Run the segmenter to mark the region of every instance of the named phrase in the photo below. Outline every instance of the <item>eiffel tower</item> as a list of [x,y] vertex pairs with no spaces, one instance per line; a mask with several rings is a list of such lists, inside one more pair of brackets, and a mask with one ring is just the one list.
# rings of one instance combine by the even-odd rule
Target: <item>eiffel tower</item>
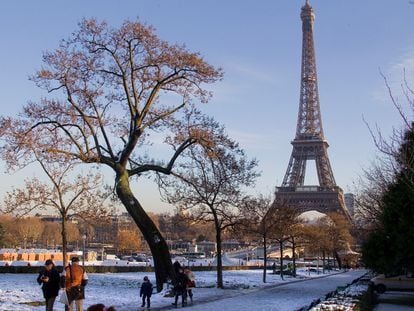
[[[313,9],[307,0],[301,11],[302,29],[303,33],[302,50],[301,83],[299,109],[296,136],[292,142],[293,148],[288,167],[281,186],[276,188],[276,200],[286,202],[304,212],[314,210],[322,213],[339,212],[350,219],[349,213],[345,205],[342,189],[336,184],[328,156],[327,150],[329,146],[324,136],[319,101],[315,53],[313,35],[313,24],[315,16]],[[315,160],[319,185],[313,186],[304,185],[305,180],[306,166],[308,160]]]

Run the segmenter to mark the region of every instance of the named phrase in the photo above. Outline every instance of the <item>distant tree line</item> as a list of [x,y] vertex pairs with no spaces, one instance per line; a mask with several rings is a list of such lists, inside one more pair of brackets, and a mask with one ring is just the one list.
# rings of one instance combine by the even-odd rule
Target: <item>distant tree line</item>
[[[8,215],[0,215],[0,247],[5,248],[33,248],[44,247],[53,248],[57,246],[61,247],[62,243],[61,230],[60,224],[56,222],[44,220],[38,217],[30,217],[18,218]],[[74,243],[81,238],[81,236],[77,225],[73,223],[68,223],[67,232],[67,238],[69,243]]]
[[[148,252],[149,250],[142,236],[131,219],[123,217],[120,221],[118,215],[113,215],[110,217],[90,219],[72,218],[66,224],[67,240],[70,250],[82,244],[82,236],[85,235],[88,243],[95,243],[112,244],[117,254],[129,254],[139,252]],[[57,216],[55,220],[48,220],[50,217],[45,218],[40,215],[36,216],[17,217],[7,214],[0,214],[0,247],[5,248],[52,248],[57,247],[62,250],[61,222]],[[168,239],[175,240],[190,241],[194,240],[201,241],[212,241],[214,238],[212,225],[208,224],[190,224],[190,221],[182,215],[177,213],[173,214],[163,213],[159,214],[149,213],[154,222]]]

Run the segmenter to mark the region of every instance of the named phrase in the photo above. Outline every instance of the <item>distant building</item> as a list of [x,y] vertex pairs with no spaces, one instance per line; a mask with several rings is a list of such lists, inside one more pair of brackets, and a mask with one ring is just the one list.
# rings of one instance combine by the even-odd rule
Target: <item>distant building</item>
[[240,249],[243,245],[242,243],[236,240],[227,240],[222,242],[222,247],[223,251],[226,251]]
[[198,242],[197,243],[197,248],[199,252],[203,252],[206,254],[211,255],[211,254],[216,252],[217,251],[217,247],[215,242],[209,241],[200,241]]

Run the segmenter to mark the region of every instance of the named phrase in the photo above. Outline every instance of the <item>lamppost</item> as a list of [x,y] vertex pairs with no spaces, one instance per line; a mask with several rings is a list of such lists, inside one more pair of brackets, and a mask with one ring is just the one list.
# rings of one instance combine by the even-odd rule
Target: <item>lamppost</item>
[[83,243],[82,259],[82,264],[84,267],[85,263],[85,245],[86,241],[86,237],[85,233],[82,237]]

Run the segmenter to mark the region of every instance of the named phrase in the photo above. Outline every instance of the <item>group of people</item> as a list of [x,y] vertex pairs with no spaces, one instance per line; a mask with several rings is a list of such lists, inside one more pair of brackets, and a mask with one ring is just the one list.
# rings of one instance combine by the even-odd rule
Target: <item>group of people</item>
[[[177,261],[173,264],[176,277],[173,288],[174,298],[175,298],[174,303],[171,303],[176,307],[178,307],[178,300],[181,295],[182,299],[182,307],[185,307],[187,304],[187,297],[189,297],[191,302],[193,301],[193,295],[192,288],[195,287],[195,277],[193,272],[189,269],[181,266],[181,264]],[[140,297],[142,298],[142,302],[141,307],[145,307],[150,308],[151,303],[150,299],[152,294],[153,286],[147,276],[145,276],[142,283],[140,293]]]
[[189,297],[191,302],[193,301],[193,297],[192,288],[195,287],[195,277],[193,272],[189,269],[181,266],[179,262],[177,261],[173,264],[176,276],[176,280],[173,288],[175,300],[173,304],[176,308],[178,305],[178,300],[180,295],[181,297],[182,307],[185,307],[187,304],[187,297]]
[[[62,293],[60,299],[61,302],[65,303],[65,311],[73,311],[74,306],[76,307],[76,311],[83,311],[83,304],[85,297],[85,293],[84,289],[88,282],[88,276],[84,268],[79,263],[79,257],[72,257],[69,265],[64,268],[61,274],[56,270],[54,263],[51,259],[46,260],[44,269],[39,274],[37,278],[37,282],[42,285],[42,289],[46,304],[46,311],[53,311],[54,302],[59,294],[59,290],[63,288],[65,289]],[[87,311],[116,311],[113,307],[106,308],[102,303],[88,307]]]
[[[60,301],[65,303],[65,311],[73,311],[74,305],[77,311],[83,311],[83,304],[85,297],[85,293],[84,289],[88,282],[88,276],[83,266],[79,265],[79,257],[72,257],[69,265],[64,268],[61,274],[56,270],[54,263],[51,259],[46,260],[44,269],[40,272],[37,278],[37,282],[42,285],[42,289],[46,304],[46,311],[53,311],[53,306],[61,288],[66,289],[61,293]],[[183,267],[177,261],[173,264],[176,277],[173,289],[175,300],[173,304],[177,308],[179,296],[182,296],[182,305],[184,308],[187,304],[187,296],[192,303],[193,297],[192,288],[195,287],[195,280],[194,273],[187,268]],[[145,307],[150,308],[151,303],[150,299],[153,291],[153,286],[148,277],[145,276],[141,285],[140,294],[142,301],[141,307]],[[114,307],[107,308],[102,304],[96,304],[88,307],[87,311],[115,311]]]

